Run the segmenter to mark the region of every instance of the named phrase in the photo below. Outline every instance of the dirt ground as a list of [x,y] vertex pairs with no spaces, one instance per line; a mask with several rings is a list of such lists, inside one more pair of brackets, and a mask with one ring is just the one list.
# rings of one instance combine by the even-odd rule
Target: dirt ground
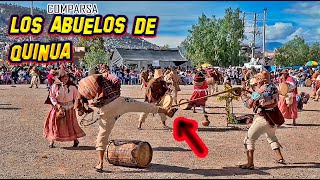
[[[50,107],[44,104],[47,94],[44,84],[38,89],[29,89],[27,84],[14,87],[3,85],[0,88],[0,178],[123,178],[127,179],[136,178],[163,178],[167,179],[186,178],[202,179],[207,178],[320,178],[320,121],[319,117],[320,113],[319,103],[312,100],[304,107],[304,111],[300,112],[297,120],[298,126],[291,126],[292,121],[288,120],[285,125],[277,130],[277,136],[283,148],[282,151],[287,165],[276,164],[273,153],[265,137],[261,136],[256,143],[255,160],[256,170],[243,170],[236,167],[240,163],[245,162],[246,158],[243,144],[243,140],[246,134],[246,130],[237,130],[226,128],[226,121],[224,104],[213,97],[207,101],[207,109],[211,123],[208,127],[203,127],[200,122],[204,119],[201,109],[197,109],[197,113],[179,110],[173,118],[167,120],[168,124],[171,128],[175,117],[182,116],[199,121],[198,134],[209,149],[207,157],[200,159],[193,153],[185,142],[177,142],[173,137],[173,132],[161,129],[160,117],[149,115],[141,131],[137,129],[139,113],[127,113],[119,118],[111,134],[110,139],[120,139],[141,140],[149,142],[153,149],[153,158],[149,168],[141,169],[115,166],[105,162],[104,173],[98,173],[93,169],[97,161],[97,155],[94,147],[98,128],[97,123],[84,129],[87,135],[80,139],[80,146],[76,148],[71,147],[74,142],[56,142],[56,148],[49,149],[49,144],[43,137],[42,132],[45,119]],[[123,85],[122,90],[122,96],[132,97],[142,101],[144,95],[138,86]],[[234,112],[238,115],[251,114],[251,110],[245,109],[240,102],[234,102]],[[179,94],[179,98],[190,98],[192,91],[192,86],[181,86],[182,90]],[[298,90],[311,93],[311,88],[302,88]]]

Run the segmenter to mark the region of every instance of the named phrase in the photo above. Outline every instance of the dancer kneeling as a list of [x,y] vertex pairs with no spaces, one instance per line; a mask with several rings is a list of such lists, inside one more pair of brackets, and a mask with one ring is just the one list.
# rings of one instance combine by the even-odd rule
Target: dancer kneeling
[[98,101],[94,104],[100,108],[99,131],[97,138],[96,145],[96,149],[98,152],[98,165],[94,168],[98,171],[101,171],[103,168],[103,161],[105,153],[106,148],[108,143],[108,139],[111,132],[117,119],[122,115],[129,112],[135,112],[154,113],[152,114],[161,113],[167,115],[165,116],[173,117],[177,109],[167,109],[159,107],[149,103],[142,102],[129,98],[120,96],[120,90],[121,84],[119,78],[111,74],[105,73],[103,74],[96,74],[83,79],[79,83],[79,92],[81,95],[77,104],[76,107],[78,111],[89,110],[84,108],[86,106],[81,102],[88,102],[87,99],[91,99],[95,98],[95,95],[98,94]]
[[249,129],[245,139],[244,144],[246,149],[247,157],[247,164],[241,165],[240,164],[240,168],[247,169],[254,169],[254,161],[253,157],[255,148],[255,142],[262,134],[266,134],[267,139],[272,148],[275,152],[276,158],[278,163],[284,164],[284,160],[281,153],[277,137],[275,136],[275,132],[278,126],[282,125],[284,123],[284,119],[277,105],[279,99],[279,95],[277,87],[272,83],[270,81],[270,77],[268,72],[264,71],[256,75],[256,81],[257,85],[255,90],[249,99],[243,92],[241,98],[247,108],[253,108],[254,112],[258,115]]
[[[154,75],[154,76],[148,83],[146,90],[145,98],[145,102],[147,102],[153,104],[157,106],[166,108],[171,107],[172,103],[172,99],[171,96],[167,95],[168,88],[166,83],[167,82],[163,80],[163,74],[161,69],[156,69]],[[142,123],[144,123],[149,113],[142,112],[140,115],[138,129],[141,129]],[[164,129],[169,129],[166,125],[166,120],[167,118],[165,114],[159,113],[162,123]],[[165,98],[169,96],[169,101]]]

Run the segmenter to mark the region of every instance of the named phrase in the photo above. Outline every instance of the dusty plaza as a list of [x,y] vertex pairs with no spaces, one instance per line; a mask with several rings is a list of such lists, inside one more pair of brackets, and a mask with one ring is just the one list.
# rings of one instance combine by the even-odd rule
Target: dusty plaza
[[[292,120],[287,121],[277,131],[277,136],[283,148],[282,152],[287,164],[283,165],[275,163],[274,155],[265,137],[261,136],[257,141],[255,159],[255,170],[238,169],[237,165],[246,161],[245,149],[242,143],[247,131],[245,125],[234,125],[240,128],[226,127],[225,102],[219,102],[216,97],[209,98],[207,102],[207,110],[211,124],[207,127],[202,126],[201,122],[204,118],[201,109],[197,109],[197,114],[189,110],[178,110],[173,118],[168,119],[168,126],[172,127],[173,120],[180,116],[195,120],[199,123],[198,134],[209,149],[209,153],[205,158],[201,159],[196,156],[185,142],[177,142],[173,137],[173,131],[161,129],[160,117],[149,115],[141,131],[137,129],[139,113],[127,113],[118,119],[109,139],[119,139],[140,140],[149,142],[153,149],[153,157],[150,166],[143,169],[115,166],[105,162],[103,173],[98,173],[94,169],[97,159],[95,148],[95,142],[98,131],[98,123],[94,124],[84,129],[86,136],[80,139],[79,147],[72,147],[72,142],[63,143],[58,141],[55,148],[50,149],[42,133],[45,119],[50,107],[44,104],[48,92],[43,84],[37,89],[29,89],[27,85],[17,85],[13,87],[4,84],[0,88],[0,119],[1,123],[0,130],[0,178],[122,178],[126,179],[137,178],[162,178],[166,179],[195,178],[199,179],[208,178],[320,178],[320,142],[318,138],[320,129],[319,114],[319,103],[311,100],[304,106],[304,110],[298,113],[297,126],[291,126]],[[121,89],[122,96],[131,97],[143,102],[144,93],[139,86],[131,85],[123,85]],[[252,114],[251,110],[244,108],[240,101],[234,101],[234,111],[236,115]],[[178,99],[189,98],[192,93],[192,85],[182,86],[178,95]],[[298,88],[299,92],[304,91],[311,94],[312,88]],[[224,87],[220,86],[220,91]]]

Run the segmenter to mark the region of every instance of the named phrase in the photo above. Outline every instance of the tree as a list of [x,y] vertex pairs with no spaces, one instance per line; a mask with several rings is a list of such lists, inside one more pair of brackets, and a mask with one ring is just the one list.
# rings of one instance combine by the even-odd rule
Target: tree
[[110,54],[105,51],[104,40],[102,37],[97,37],[93,38],[81,38],[78,44],[79,47],[85,47],[86,51],[85,55],[83,61],[84,59],[85,66],[90,69],[94,67],[99,64],[103,64],[107,63],[110,56]]
[[189,59],[193,65],[199,65],[203,63],[209,63],[215,65],[223,66],[232,65],[239,65],[244,59],[240,53],[241,47],[240,43],[244,37],[244,27],[241,19],[240,18],[240,12],[241,12],[239,8],[233,11],[231,8],[227,8],[225,14],[225,16],[221,19],[216,19],[215,17],[209,18],[203,14],[198,19],[198,23],[192,26],[192,29],[188,31],[190,33],[187,37],[182,43],[181,46],[183,46],[186,51],[184,55]]
[[166,50],[170,49],[168,44],[165,45],[160,47],[161,50]]
[[278,49],[274,60],[275,60],[276,65],[284,66],[303,65],[304,65],[307,60],[308,62],[309,46],[305,43],[305,39],[304,41],[303,37],[295,36],[294,39],[293,39],[289,41]]
[[308,59],[308,60],[313,61],[318,61],[316,62],[320,61],[320,43],[318,42],[314,43],[310,46],[309,50]]
[[96,66],[96,65],[106,63],[106,61],[107,55],[105,51],[101,49],[99,49],[95,51],[90,51],[85,53],[84,60],[83,58],[86,67],[90,69]]

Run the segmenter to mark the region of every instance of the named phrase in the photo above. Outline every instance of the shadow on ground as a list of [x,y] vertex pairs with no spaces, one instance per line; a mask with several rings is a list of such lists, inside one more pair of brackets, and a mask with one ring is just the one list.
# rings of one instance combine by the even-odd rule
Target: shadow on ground
[[259,170],[260,169],[254,170],[246,170],[240,169],[237,167],[224,167],[221,169],[192,169],[185,167],[174,166],[161,164],[151,164],[147,169],[146,167],[145,171],[122,171],[125,173],[129,173],[127,174],[134,173],[143,173],[150,172],[155,173],[153,172],[164,173],[180,173],[193,175],[212,176],[225,176],[244,175],[256,174],[261,175],[270,175],[269,173]]
[[191,151],[193,150],[187,149],[186,149],[179,147],[157,147],[153,148],[153,151]]
[[210,176],[225,176],[246,175],[250,175],[254,174],[259,175],[270,175],[270,173],[264,171],[275,169],[284,169],[305,168],[320,168],[320,163],[312,162],[308,162],[304,163],[291,163],[294,165],[284,165],[272,167],[257,167],[253,170],[249,170],[241,169],[237,167],[224,167],[221,169],[192,169],[185,167],[174,166],[170,165],[158,164],[152,164],[147,168],[143,171],[122,171],[125,173],[145,173],[150,172],[155,173],[153,172],[164,173],[179,173],[195,175]]
[[320,124],[297,124],[294,126],[320,126]]
[[318,110],[310,109],[305,109],[301,112],[305,111],[310,112],[320,112],[320,110],[316,109]]
[[211,131],[218,132],[233,131],[247,131],[247,129],[243,127],[242,128],[234,126],[235,127],[212,127],[202,128],[198,128],[198,131]]
[[14,108],[8,107],[9,108],[5,107],[0,107],[0,110],[17,110],[22,108],[18,108],[12,107]]
[[61,149],[70,150],[79,150],[83,151],[90,150],[95,150],[97,149],[93,146],[81,146],[77,147],[61,147]]

